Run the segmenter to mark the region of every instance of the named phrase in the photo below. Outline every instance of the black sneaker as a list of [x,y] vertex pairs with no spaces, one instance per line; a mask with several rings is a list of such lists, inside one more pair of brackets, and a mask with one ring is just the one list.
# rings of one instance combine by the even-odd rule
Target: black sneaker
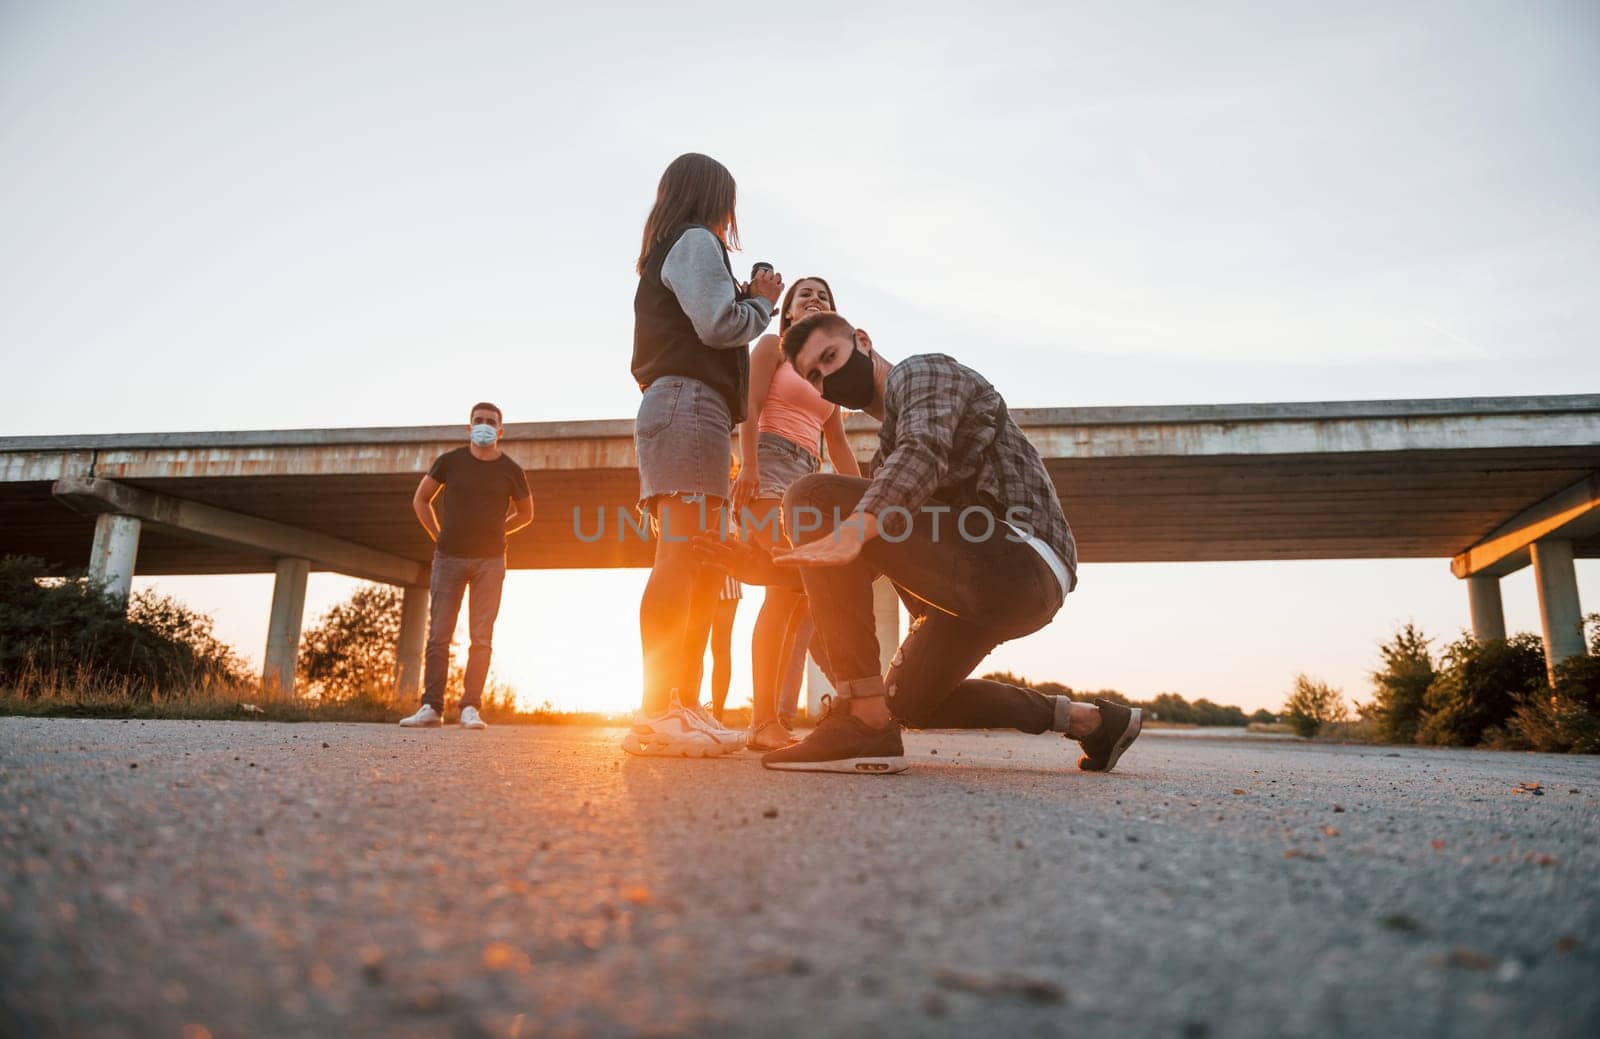
[[897,721],[882,729],[873,729],[854,717],[847,707],[831,705],[812,732],[803,740],[791,746],[766,753],[762,758],[763,767],[776,770],[874,774],[900,773],[907,770],[900,727]]
[[1105,699],[1094,699],[1094,703],[1099,710],[1101,723],[1093,733],[1080,742],[1084,755],[1078,760],[1078,768],[1087,771],[1109,772],[1139,735],[1142,723],[1142,711],[1138,708],[1130,708]]

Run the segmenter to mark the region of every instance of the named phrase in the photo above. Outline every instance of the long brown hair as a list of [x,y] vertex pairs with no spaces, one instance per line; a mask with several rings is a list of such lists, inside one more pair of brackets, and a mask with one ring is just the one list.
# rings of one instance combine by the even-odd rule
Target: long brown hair
[[703,154],[685,153],[672,161],[662,175],[654,204],[645,222],[640,253],[635,269],[642,274],[649,254],[673,228],[685,223],[701,224],[713,232],[727,249],[736,250],[740,248],[736,215],[736,184],[730,172],[719,162]]
[[798,279],[792,283],[785,294],[781,304],[779,323],[779,335],[786,331],[794,322],[790,315],[791,304],[800,285],[806,282],[819,282],[827,293],[830,307],[833,311],[837,312],[837,305],[831,287],[825,279],[817,276],[807,276]]

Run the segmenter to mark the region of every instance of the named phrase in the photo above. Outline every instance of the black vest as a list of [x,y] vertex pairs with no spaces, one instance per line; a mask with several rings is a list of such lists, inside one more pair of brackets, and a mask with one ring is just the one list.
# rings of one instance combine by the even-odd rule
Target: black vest
[[[661,280],[661,268],[669,252],[685,232],[703,225],[683,224],[675,228],[650,251],[634,299],[635,327],[631,370],[642,391],[658,378],[670,375],[684,376],[703,382],[718,392],[726,401],[734,424],[745,419],[749,377],[749,352],[747,347],[715,348],[704,345],[672,291]],[[725,247],[721,252],[731,282],[737,287]]]

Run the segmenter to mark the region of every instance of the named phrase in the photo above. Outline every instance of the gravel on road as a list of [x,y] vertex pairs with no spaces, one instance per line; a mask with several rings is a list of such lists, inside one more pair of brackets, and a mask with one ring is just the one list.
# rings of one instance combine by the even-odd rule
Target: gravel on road
[[908,733],[905,776],[865,777],[764,772],[750,753],[715,761],[634,759],[620,753],[617,730],[541,726],[405,731],[386,725],[0,719],[0,1036],[244,1036],[1001,1035],[1344,1036],[1600,1035],[1600,761],[1591,758],[1201,738],[1149,731],[1109,776],[1078,773],[1074,745],[1009,733]]

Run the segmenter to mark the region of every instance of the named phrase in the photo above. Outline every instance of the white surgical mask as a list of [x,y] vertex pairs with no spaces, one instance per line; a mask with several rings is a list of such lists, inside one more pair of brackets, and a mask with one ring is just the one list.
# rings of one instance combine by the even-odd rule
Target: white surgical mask
[[470,426],[470,439],[473,444],[482,447],[487,447],[495,444],[498,434],[497,427],[491,424],[481,423]]

